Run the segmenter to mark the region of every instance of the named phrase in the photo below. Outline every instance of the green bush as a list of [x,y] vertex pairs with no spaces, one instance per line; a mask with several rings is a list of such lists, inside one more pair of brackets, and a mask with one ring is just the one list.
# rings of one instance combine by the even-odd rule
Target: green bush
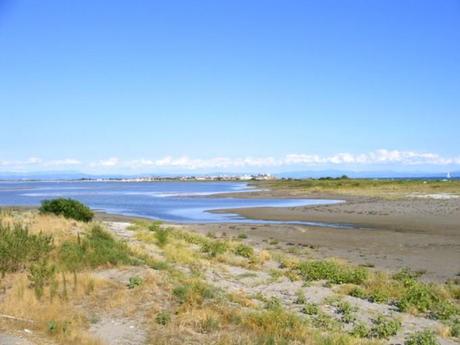
[[53,248],[53,240],[52,236],[45,235],[41,233],[37,234],[30,234],[27,228],[19,223],[11,226],[0,223],[0,272],[3,277],[6,272],[14,272],[26,268],[32,263],[48,257],[49,254]]
[[143,280],[141,277],[137,276],[132,276],[134,277],[130,277],[127,286],[129,289],[133,289],[142,285],[144,281]]
[[388,338],[392,336],[396,335],[401,328],[401,322],[396,319],[387,318],[383,316],[379,316],[376,320],[373,321],[373,325],[370,331],[370,336],[378,338]]
[[357,310],[357,308],[353,306],[348,302],[344,301],[342,301],[337,304],[337,311],[340,315],[341,313],[341,318],[342,322],[346,323],[350,323],[354,321],[356,318],[354,314]]
[[349,295],[358,298],[365,299],[367,298],[367,294],[366,294],[365,290],[360,287],[354,287],[349,293]]
[[368,272],[365,268],[359,267],[350,267],[339,264],[333,261],[323,260],[316,260],[312,261],[308,261],[298,264],[298,270],[300,274],[306,281],[325,280],[335,284],[341,284],[345,283],[360,284],[366,280],[368,276]]
[[235,254],[243,257],[248,258],[252,257],[254,254],[254,249],[250,246],[243,244],[238,244],[234,250],[234,252]]
[[361,322],[357,323],[356,323],[352,330],[351,329],[350,334],[356,337],[361,338],[366,338],[370,336],[370,332],[371,332],[368,326],[365,324]]
[[94,214],[89,207],[76,200],[63,198],[57,198],[59,199],[47,200],[42,201],[40,209],[39,208],[40,213],[46,214],[49,213],[57,215],[61,215],[67,218],[74,219],[78,221],[88,222],[92,220],[94,216]]
[[207,241],[209,242],[204,242],[201,247],[201,251],[208,254],[208,255],[212,257],[216,257],[217,255],[224,254],[228,249],[228,245],[226,242],[222,241]]
[[423,330],[425,331],[420,331],[413,334],[408,337],[404,344],[407,345],[437,345],[439,344],[433,332],[429,330]]
[[404,281],[404,292],[400,299],[396,303],[396,304],[400,311],[406,311],[413,307],[420,312],[429,312],[430,316],[436,319],[440,319],[444,320],[448,319],[459,312],[457,307],[443,296],[437,292],[436,288],[431,284],[427,284],[419,282],[413,278],[406,278]]
[[163,325],[163,326],[168,324],[171,320],[171,314],[167,311],[161,311],[156,315],[155,320],[158,324]]

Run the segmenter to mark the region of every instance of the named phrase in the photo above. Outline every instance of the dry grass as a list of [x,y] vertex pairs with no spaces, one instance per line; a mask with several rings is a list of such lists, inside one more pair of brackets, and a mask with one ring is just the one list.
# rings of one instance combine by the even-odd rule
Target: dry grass
[[0,305],[0,309],[1,313],[33,321],[29,324],[29,328],[40,333],[52,335],[53,339],[60,344],[82,344],[94,345],[99,343],[96,339],[92,338],[86,330],[88,326],[88,321],[84,314],[76,309],[73,304],[92,294],[95,290],[100,288],[103,283],[88,275],[79,275],[76,287],[69,281],[65,292],[62,277],[58,282],[60,287],[54,296],[49,286],[45,292],[44,298],[38,300],[32,289],[30,289],[28,280],[26,274],[22,273],[18,273],[10,276],[11,287],[2,298]]

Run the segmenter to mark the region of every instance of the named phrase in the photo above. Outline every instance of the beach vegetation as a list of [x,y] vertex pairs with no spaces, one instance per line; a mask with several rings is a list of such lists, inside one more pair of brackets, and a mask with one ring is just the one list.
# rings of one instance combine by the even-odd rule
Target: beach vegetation
[[11,225],[0,222],[0,272],[3,277],[8,272],[14,272],[29,267],[33,263],[41,260],[47,258],[54,246],[52,236],[43,233],[31,234],[27,226],[23,224],[18,223]]
[[410,335],[404,343],[404,345],[439,345],[439,343],[435,336],[434,332],[433,332],[429,330],[422,330],[424,331],[419,331],[414,333]]
[[302,262],[296,267],[297,271],[304,280],[308,281],[325,280],[333,284],[346,284],[344,283],[361,284],[368,278],[368,272],[365,268],[359,267],[353,267],[342,264],[332,260],[313,260]]
[[42,201],[39,211],[43,214],[49,214],[49,213],[61,216],[79,221],[88,222],[92,220],[94,216],[94,214],[89,207],[78,201],[73,199],[67,198],[56,198],[58,199],[46,200]]
[[382,338],[386,339],[392,336],[396,335],[401,328],[401,322],[397,319],[386,317],[380,314],[374,321],[373,319],[373,324],[370,331],[370,336],[377,338]]
[[247,258],[251,258],[254,254],[254,249],[250,246],[243,244],[238,244],[234,249],[234,253],[237,255]]

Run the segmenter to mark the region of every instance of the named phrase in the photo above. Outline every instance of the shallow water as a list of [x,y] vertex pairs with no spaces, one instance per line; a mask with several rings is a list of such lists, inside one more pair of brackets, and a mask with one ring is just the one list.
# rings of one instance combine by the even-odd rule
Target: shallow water
[[[42,200],[60,197],[73,198],[78,200],[97,210],[121,215],[138,216],[170,222],[197,223],[230,222],[259,223],[278,223],[273,221],[251,220],[231,213],[212,213],[207,211],[212,210],[257,207],[290,207],[308,205],[330,204],[342,202],[338,200],[301,199],[258,199],[206,197],[210,195],[224,193],[245,192],[253,190],[245,183],[223,182],[133,182],[127,183],[119,182],[67,181],[57,182],[0,182],[0,205],[31,206],[38,206]],[[322,226],[327,224],[303,222],[279,222],[284,223],[306,224]]]

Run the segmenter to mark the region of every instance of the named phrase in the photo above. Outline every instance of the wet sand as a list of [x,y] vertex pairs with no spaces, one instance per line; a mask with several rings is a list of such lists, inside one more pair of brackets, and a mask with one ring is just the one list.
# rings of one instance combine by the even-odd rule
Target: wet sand
[[[359,264],[373,265],[378,268],[394,271],[404,267],[419,271],[426,271],[424,279],[440,281],[457,278],[460,273],[460,199],[407,198],[392,200],[364,197],[348,197],[333,195],[321,195],[321,198],[345,199],[347,203],[330,205],[282,208],[260,208],[225,210],[252,219],[308,221],[353,224],[353,229],[322,228],[292,225],[237,226],[236,232],[244,232],[260,240],[272,238],[286,244],[301,246],[310,246],[316,248],[316,255],[320,257],[337,257],[346,259]],[[258,196],[267,196],[268,192],[257,192]],[[217,227],[223,232],[226,225]],[[274,193],[278,198],[280,193]]]

